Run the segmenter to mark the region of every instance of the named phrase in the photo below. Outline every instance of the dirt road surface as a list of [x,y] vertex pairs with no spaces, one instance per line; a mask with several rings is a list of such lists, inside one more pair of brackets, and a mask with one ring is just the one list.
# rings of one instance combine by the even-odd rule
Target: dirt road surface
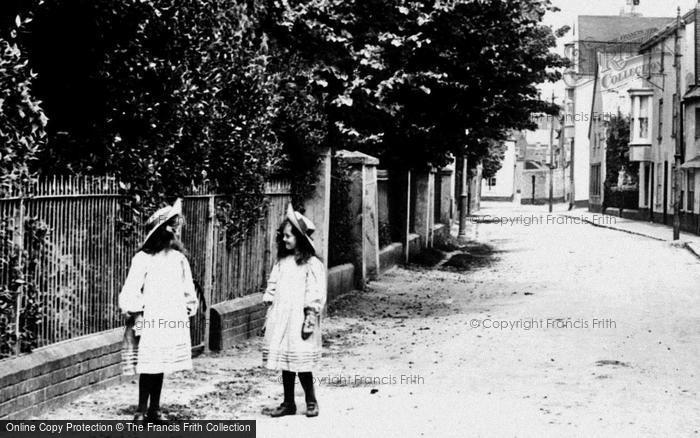
[[[547,218],[546,210],[536,207],[514,210],[503,204],[488,204],[481,215],[531,218],[519,223],[489,222],[472,224],[472,241],[461,256],[461,269],[413,267],[393,269],[364,291],[347,296],[332,304],[324,330],[324,356],[316,377],[320,416],[311,419],[304,416],[303,392],[297,383],[298,414],[272,420],[264,412],[281,401],[282,389],[278,374],[261,369],[260,339],[252,340],[239,348],[195,359],[195,370],[166,377],[162,408],[171,419],[257,419],[258,437],[331,437],[380,436],[384,437],[557,436],[700,436],[700,261],[685,250],[658,241],[604,229]],[[131,418],[136,403],[136,380],[102,390],[42,416],[46,419],[85,418]]]

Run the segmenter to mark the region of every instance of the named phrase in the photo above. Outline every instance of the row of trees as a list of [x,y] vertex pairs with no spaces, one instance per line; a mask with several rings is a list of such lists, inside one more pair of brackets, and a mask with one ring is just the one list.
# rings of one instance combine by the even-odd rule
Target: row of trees
[[561,33],[541,24],[545,12],[553,10],[549,0],[442,0],[434,1],[372,0],[3,0],[0,9],[0,136],[8,138],[1,147],[0,170],[5,185],[20,180],[32,172],[114,174],[124,182],[135,210],[148,210],[193,182],[208,182],[219,191],[235,196],[236,208],[225,209],[233,240],[258,216],[264,180],[275,172],[294,177],[297,201],[313,186],[313,170],[322,147],[357,149],[379,157],[390,167],[440,166],[467,146],[471,164],[484,159],[490,172],[497,170],[498,144],[511,129],[532,128],[531,112],[553,113],[557,109],[539,98],[536,84],[559,79],[564,60],[550,51]]

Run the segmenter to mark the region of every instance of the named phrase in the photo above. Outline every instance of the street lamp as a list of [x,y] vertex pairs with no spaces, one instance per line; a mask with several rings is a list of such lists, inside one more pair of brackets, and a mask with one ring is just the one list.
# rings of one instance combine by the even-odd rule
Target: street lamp
[[[467,172],[468,166],[466,150],[468,146],[465,144],[462,150],[462,168],[461,181],[460,204],[460,214],[458,238],[467,238],[466,233],[468,209],[468,187]],[[465,128],[465,137],[468,137],[470,130]]]
[[[548,162],[549,172],[549,213],[552,213],[553,209],[553,180],[554,176],[553,171],[556,166],[554,158],[553,135],[554,137],[554,122],[555,118],[552,116],[550,119],[550,127],[549,150],[549,158]],[[554,104],[555,98],[553,91],[551,99],[552,104]]]

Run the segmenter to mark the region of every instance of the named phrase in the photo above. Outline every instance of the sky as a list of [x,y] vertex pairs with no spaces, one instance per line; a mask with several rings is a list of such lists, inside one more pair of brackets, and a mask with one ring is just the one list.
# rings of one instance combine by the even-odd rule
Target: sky
[[[623,7],[629,10],[626,0],[552,0],[553,5],[562,10],[555,13],[550,13],[545,16],[544,23],[551,26],[555,29],[565,25],[571,26],[576,22],[579,15],[618,15]],[[677,8],[681,7],[681,14],[684,14],[695,6],[700,0],[640,0],[640,4],[635,10],[647,17],[675,17],[677,13]],[[561,96],[563,92],[563,84],[545,84],[539,87],[543,96],[551,96],[553,87],[557,96]],[[563,54],[563,42],[570,40],[572,30],[560,40],[560,53]]]
[[[571,25],[576,21],[576,17],[580,15],[618,15],[622,7],[626,7],[627,0],[552,0],[553,5],[559,7],[562,11],[555,13],[551,13],[545,16],[545,23],[558,27],[566,24]],[[641,13],[643,16],[652,17],[656,16],[661,17],[666,16],[675,17],[677,9],[680,5],[682,15],[695,6],[698,0],[640,0],[640,4],[637,8],[637,12]]]

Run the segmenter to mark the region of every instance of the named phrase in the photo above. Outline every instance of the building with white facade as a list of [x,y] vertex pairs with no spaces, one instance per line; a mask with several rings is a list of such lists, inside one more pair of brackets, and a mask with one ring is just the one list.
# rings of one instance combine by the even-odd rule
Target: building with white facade
[[574,203],[579,206],[587,206],[589,202],[591,164],[590,151],[590,138],[591,122],[596,116],[593,108],[596,80],[596,76],[599,70],[600,54],[606,67],[619,68],[629,56],[637,54],[641,43],[671,21],[673,17],[645,17],[626,15],[618,16],[579,16],[573,34],[573,40],[567,46],[567,56],[572,62],[572,67],[565,75],[566,90],[565,101],[565,123],[563,145],[565,153],[570,156],[573,162],[573,182],[568,189],[574,192]]
[[[640,52],[646,64],[659,64],[660,72],[649,68],[647,74],[637,79],[634,87],[629,90],[631,113],[630,160],[639,163],[639,176],[640,184],[639,201],[641,218],[671,225],[673,218],[673,209],[675,198],[674,185],[679,184],[679,196],[681,229],[698,234],[700,230],[699,212],[700,181],[696,169],[700,168],[700,6],[675,19],[641,45]],[[677,145],[680,153],[681,171],[678,179],[674,178],[675,157]]]
[[[606,160],[608,153],[607,137],[611,118],[618,117],[624,121],[631,120],[633,108],[629,93],[638,89],[642,78],[652,75],[656,75],[663,70],[660,59],[655,59],[651,62],[637,53],[621,55],[612,62],[603,54],[599,55],[598,71],[595,77],[591,120],[589,132],[590,164],[589,189],[589,210],[599,212],[606,206],[631,209],[638,209],[638,182],[631,177],[636,169],[629,169],[610,176],[611,181],[605,182],[608,172]],[[648,107],[648,101],[646,99],[635,102],[634,110],[649,115],[652,109]],[[612,199],[611,189],[617,192],[617,199]],[[633,133],[639,138],[640,130],[638,126]],[[649,130],[649,120],[648,119],[643,129]],[[624,200],[621,195],[627,196]]]

